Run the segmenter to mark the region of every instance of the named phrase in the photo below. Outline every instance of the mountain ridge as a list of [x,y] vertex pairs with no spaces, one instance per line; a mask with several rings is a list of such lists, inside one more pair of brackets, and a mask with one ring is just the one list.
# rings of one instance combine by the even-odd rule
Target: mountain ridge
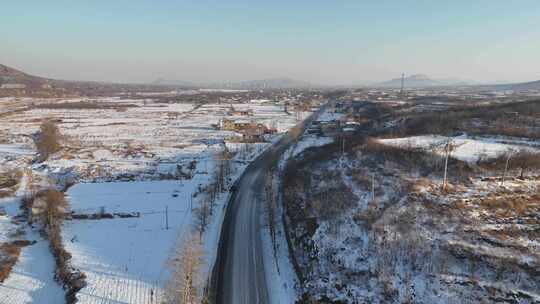
[[[447,78],[437,79],[431,78],[425,74],[414,74],[404,78],[404,87],[426,87],[449,86],[456,86],[473,85],[477,84],[473,81],[456,78]],[[377,87],[400,88],[401,86],[401,78],[395,78],[391,80],[380,82],[373,85]]]

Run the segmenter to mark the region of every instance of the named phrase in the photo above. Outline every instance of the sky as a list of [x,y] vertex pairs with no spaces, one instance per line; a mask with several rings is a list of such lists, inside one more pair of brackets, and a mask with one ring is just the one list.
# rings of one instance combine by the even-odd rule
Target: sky
[[504,81],[518,82],[540,79],[540,0],[400,0],[349,0],[153,0],[60,0],[0,0],[0,63],[37,75],[60,79],[126,82],[150,82],[158,78],[198,82],[209,82],[288,77],[320,84],[359,84],[397,78],[402,74],[426,74],[433,78],[459,78],[485,82]]

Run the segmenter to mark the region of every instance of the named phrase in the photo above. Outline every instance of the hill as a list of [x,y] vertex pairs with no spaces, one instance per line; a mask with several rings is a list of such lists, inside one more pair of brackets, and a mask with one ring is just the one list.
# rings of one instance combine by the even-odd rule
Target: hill
[[164,86],[170,86],[189,87],[196,87],[197,85],[191,82],[187,81],[179,80],[175,80],[160,78],[159,78],[154,81],[150,84]]
[[494,85],[493,87],[498,90],[510,90],[517,91],[540,90],[540,80],[536,80],[538,81],[534,81],[521,83],[506,84]]
[[[454,78],[442,79],[433,79],[423,74],[416,74],[404,78],[404,87],[413,87],[417,88],[426,87],[449,86],[455,86],[470,85],[474,82],[466,80]],[[395,78],[388,81],[383,82],[373,85],[379,87],[400,88],[401,86],[401,78]]]
[[4,87],[13,88],[26,86],[25,87],[29,88],[37,86],[41,86],[48,83],[50,81],[47,79],[27,74],[19,70],[0,64],[0,86]]
[[159,92],[169,90],[171,86],[161,86],[149,84],[126,84],[110,83],[90,81],[78,81],[60,80],[41,77],[31,75],[14,68],[0,64],[0,97],[6,97],[10,96],[15,97],[67,97],[90,96],[110,96],[120,93],[124,93],[146,91]]

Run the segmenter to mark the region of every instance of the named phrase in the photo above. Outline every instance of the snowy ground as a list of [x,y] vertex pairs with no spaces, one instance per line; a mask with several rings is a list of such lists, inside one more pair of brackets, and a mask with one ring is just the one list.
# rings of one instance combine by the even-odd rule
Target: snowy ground
[[319,147],[328,144],[333,143],[334,139],[330,137],[325,137],[313,135],[303,135],[301,140],[296,143],[286,154],[290,157],[295,157],[300,154],[307,149],[313,147]]
[[[48,242],[41,237],[38,232],[28,227],[23,229],[26,231],[24,238],[30,240],[36,241],[35,244],[22,248],[18,261],[12,270],[10,276],[2,283],[0,283],[0,303],[4,304],[43,303],[63,303],[65,294],[61,287],[54,280],[54,262],[48,246]],[[0,243],[12,240],[12,233],[21,227],[12,221],[13,217],[19,214],[19,198],[7,198],[5,199],[0,199],[0,207],[6,212],[6,216],[0,216]]]
[[[537,171],[531,171],[525,179],[515,178],[516,172],[510,172],[503,188],[496,177],[484,178],[485,171],[473,172],[465,179],[454,179],[450,193],[441,193],[440,171],[420,176],[405,165],[399,155],[386,157],[360,149],[341,158],[335,157],[310,163],[298,171],[294,191],[287,193],[291,231],[295,242],[294,250],[306,280],[304,290],[316,301],[339,301],[345,303],[540,303],[538,226],[540,182]],[[495,156],[509,148],[535,149],[538,142],[512,138],[474,138],[458,137],[453,140],[462,146],[453,153],[454,157],[475,163],[479,158]],[[428,147],[447,139],[439,136],[423,136],[403,139],[380,140],[385,143],[415,147]],[[456,167],[450,167],[451,176],[456,175]]]
[[[0,105],[0,165],[2,170],[30,168],[41,187],[62,186],[66,180],[81,183],[71,187],[68,193],[72,209],[77,213],[107,212],[141,212],[140,218],[65,221],[62,230],[64,245],[72,255],[71,263],[87,275],[88,286],[79,293],[80,303],[156,303],[162,295],[164,285],[168,277],[167,264],[172,252],[178,247],[193,223],[189,197],[198,187],[207,185],[212,174],[216,151],[223,148],[223,140],[238,133],[216,130],[211,126],[224,117],[254,121],[284,132],[296,124],[299,117],[285,112],[283,106],[275,104],[208,104],[200,106],[187,103],[155,103],[150,100],[131,100],[115,98],[104,98],[93,100],[98,108],[39,108],[50,103],[78,103],[81,99],[56,100],[24,99],[5,99]],[[53,279],[54,263],[46,242],[32,231],[27,231],[25,238],[38,241],[34,245],[25,247],[11,275],[0,287],[0,304],[4,299],[17,299],[15,303],[63,303],[64,291]],[[34,164],[35,148],[32,138],[44,118],[54,119],[64,137],[64,149],[42,164]],[[228,192],[224,191],[218,198],[212,219],[203,237],[206,254],[202,272],[203,277],[207,276],[215,259],[215,253]],[[270,144],[266,143],[249,144],[227,143],[229,151],[236,153],[229,184],[233,182],[254,157]],[[7,235],[16,212],[0,219],[0,224],[3,229],[0,239]],[[232,106],[236,109],[251,109],[254,116],[228,117],[227,113]],[[169,230],[165,229],[165,206],[169,213]],[[194,208],[198,205],[197,197],[193,202]],[[270,141],[279,139],[278,133]]]
[[[196,157],[210,145],[222,142],[227,137],[239,135],[233,132],[216,130],[211,126],[223,118],[249,120],[275,127],[280,132],[286,131],[298,122],[298,117],[286,113],[283,106],[275,104],[209,104],[200,106],[188,103],[174,103],[170,104],[154,103],[150,100],[133,100],[113,98],[103,98],[93,101],[98,107],[101,103],[105,108],[90,109],[70,108],[52,109],[38,107],[52,103],[78,103],[81,99],[54,100],[24,99],[0,104],[0,111],[18,107],[24,110],[3,117],[0,127],[0,141],[5,143],[0,148],[0,163],[9,163],[15,161],[15,155],[35,150],[31,135],[38,130],[39,124],[44,118],[55,119],[65,139],[68,149],[33,169],[44,172],[52,172],[56,170],[76,172],[82,180],[90,180],[97,177],[112,180],[119,175],[134,174],[139,179],[151,179],[171,172],[160,172],[163,163],[178,163],[187,162]],[[250,108],[253,112],[253,116],[227,116],[231,107],[238,109]]]
[[329,110],[328,111],[324,111],[316,120],[320,122],[327,122],[334,121],[342,119],[345,115],[341,113],[336,113]]
[[48,242],[44,240],[36,233],[28,233],[29,238],[38,242],[22,249],[19,260],[9,276],[4,282],[0,284],[0,303],[4,304],[43,303],[63,303],[65,294],[61,287],[54,281],[54,264],[52,255],[49,250]]
[[[281,218],[276,221],[276,252],[274,255],[274,250],[269,229],[262,229],[262,238],[264,249],[264,255],[266,281],[268,288],[269,301],[274,304],[287,303],[294,303],[298,298],[298,280],[291,263],[289,256],[288,245],[286,240],[282,223]],[[278,207],[275,214],[282,214],[282,208]],[[267,224],[267,219],[263,217],[262,222]]]
[[0,154],[5,155],[32,155],[33,151],[24,147],[23,145],[19,144],[0,144]]
[[[202,194],[191,200],[191,195],[197,192],[198,188],[209,183],[213,170],[203,170],[205,165],[201,164],[193,178],[185,180],[96,183],[77,184],[68,191],[72,210],[77,213],[96,213],[102,210],[109,213],[122,212],[126,213],[140,212],[140,218],[92,220],[77,220],[67,221],[63,228],[66,249],[73,254],[73,265],[87,275],[88,286],[79,292],[78,297],[81,303],[158,303],[163,297],[163,290],[169,277],[169,262],[178,246],[189,236],[194,220],[194,212],[190,209],[199,207]],[[214,261],[216,248],[228,192],[223,192],[216,203],[212,220],[204,236],[205,262],[202,271],[202,277],[207,277]],[[231,182],[238,177],[246,166],[245,162],[235,162]],[[252,155],[247,156],[248,161],[262,151],[266,145],[252,151]],[[166,229],[166,214],[168,214],[168,229]],[[208,164],[208,168],[212,168],[213,164]],[[236,148],[230,145],[231,151]]]
[[[269,290],[270,303],[278,304],[283,303],[294,303],[299,297],[300,292],[298,279],[291,262],[283,225],[281,219],[281,215],[275,224],[276,230],[276,237],[277,251],[274,257],[274,251],[270,234],[269,229],[263,229],[262,237],[265,255],[265,266],[266,280]],[[279,163],[279,170],[283,170],[287,160],[296,157],[309,148],[322,146],[333,142],[333,138],[310,135],[304,135],[284,153]],[[275,189],[279,189],[280,176],[276,176],[274,180],[274,185]],[[275,213],[279,215],[283,214],[282,205],[280,202]],[[263,218],[261,222],[266,223],[268,218]]]
[[482,159],[486,159],[493,158],[508,152],[516,152],[522,150],[540,152],[537,148],[540,144],[536,141],[519,139],[495,137],[469,137],[465,135],[454,137],[448,137],[436,135],[427,135],[423,136],[418,136],[401,138],[385,139],[378,140],[385,144],[410,148],[421,148],[441,155],[445,152],[444,148],[446,143],[450,141],[455,148],[451,154],[453,157],[466,162],[475,163]]
[[[183,235],[190,228],[191,216],[189,197],[194,190],[196,179],[188,183],[169,181],[93,183],[79,184],[71,188],[68,193],[72,210],[78,213],[98,213],[103,206],[106,212],[141,212],[140,218],[120,218],[96,220],[67,220],[63,227],[63,237],[66,248],[73,256],[72,264],[86,274],[88,285],[78,293],[78,297],[81,303],[148,303],[157,302],[161,297],[160,291],[167,279],[167,262],[179,236]],[[168,206],[169,230],[165,225],[165,210]]]

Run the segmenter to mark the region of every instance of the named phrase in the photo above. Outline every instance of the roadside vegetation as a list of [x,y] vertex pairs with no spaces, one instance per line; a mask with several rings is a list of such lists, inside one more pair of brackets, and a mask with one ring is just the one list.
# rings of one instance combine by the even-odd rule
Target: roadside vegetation
[[[356,115],[359,120],[365,119],[367,127],[353,135],[338,137],[330,145],[307,149],[297,157],[288,161],[284,173],[284,188],[283,199],[291,242],[293,263],[301,281],[302,303],[455,303],[538,303],[540,299],[540,257],[537,252],[540,179],[540,153],[538,149],[539,101],[521,103],[474,106],[458,105],[450,111],[421,113],[400,105],[390,113],[381,111],[381,116]],[[480,150],[466,150],[451,141],[458,133],[476,137],[478,146],[487,140],[489,148],[497,147],[498,154],[483,155]],[[440,136],[431,144],[424,144],[430,137],[410,137],[419,135]],[[391,141],[395,137],[407,137],[411,141]],[[503,149],[506,144],[513,149]]]
[[182,246],[178,248],[170,262],[171,276],[165,290],[165,304],[191,304],[206,303],[203,297],[204,280],[201,273],[201,268],[203,263],[204,253],[198,234],[194,234],[189,236],[182,242]]
[[396,127],[394,135],[406,136],[430,133],[435,134],[449,135],[459,132],[466,132],[470,134],[487,135],[500,135],[538,139],[540,136],[540,126],[537,121],[540,115],[540,99],[520,102],[510,102],[501,104],[489,105],[462,105],[440,112],[416,113],[401,116],[403,123]]

